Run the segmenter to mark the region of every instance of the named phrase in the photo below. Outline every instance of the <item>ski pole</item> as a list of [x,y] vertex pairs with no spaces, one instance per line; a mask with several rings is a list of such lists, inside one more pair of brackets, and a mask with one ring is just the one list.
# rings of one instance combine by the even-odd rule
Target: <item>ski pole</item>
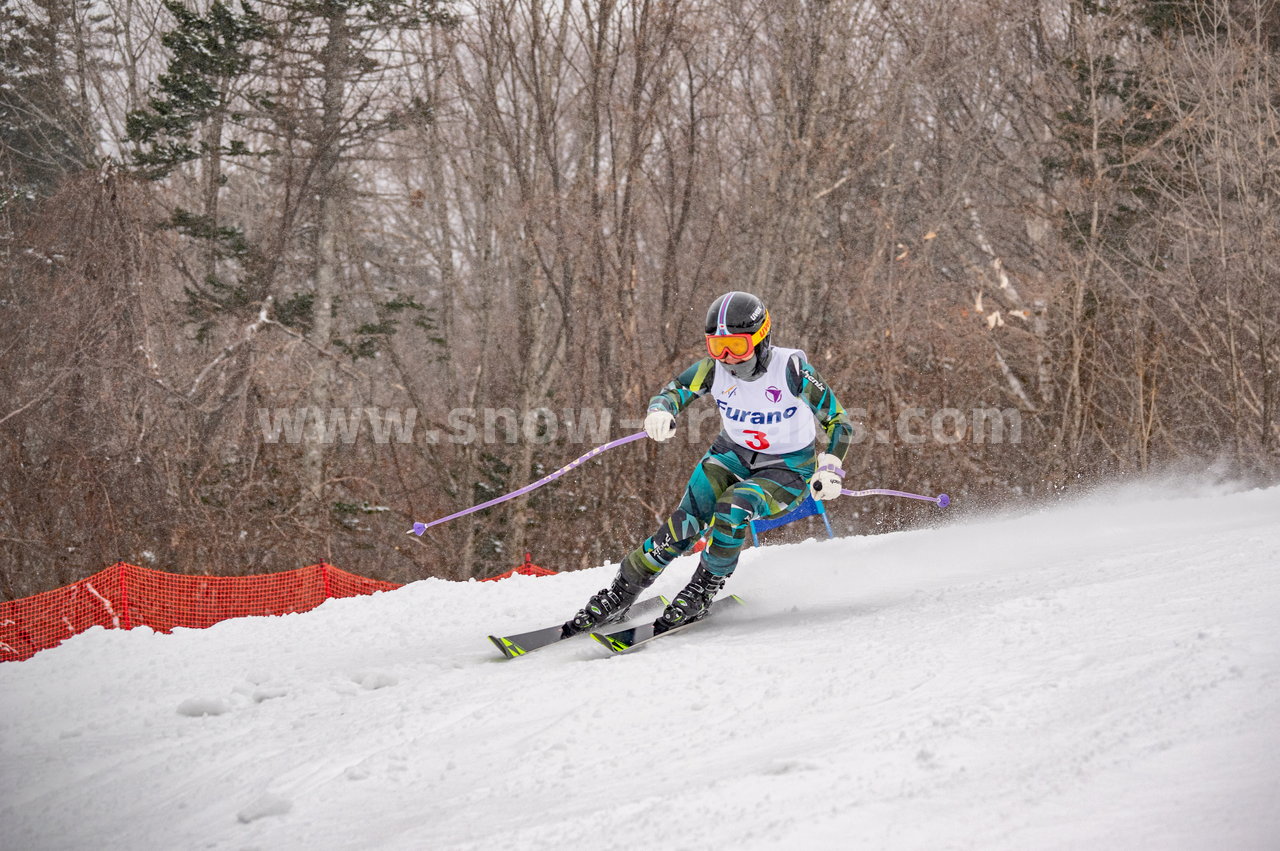
[[556,471],[531,484],[512,492],[472,507],[426,523],[416,522],[408,533],[420,536],[430,527],[464,516],[525,494],[552,481],[591,459],[606,451],[640,439],[646,436],[644,430],[602,445],[595,448]]
[[861,491],[841,490],[842,495],[859,497],[864,496],[878,495],[902,497],[932,502],[939,507],[947,507],[950,503],[950,497],[944,493],[934,497],[886,489],[870,489]]

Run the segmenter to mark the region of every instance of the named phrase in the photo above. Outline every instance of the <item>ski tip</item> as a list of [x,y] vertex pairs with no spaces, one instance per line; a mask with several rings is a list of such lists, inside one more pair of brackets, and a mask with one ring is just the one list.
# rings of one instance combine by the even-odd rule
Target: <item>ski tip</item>
[[526,654],[526,651],[518,645],[506,638],[490,635],[489,638],[494,645],[503,653],[506,658],[515,658]]
[[591,634],[592,638],[612,652],[617,653],[627,650],[631,645],[605,634],[593,632]]

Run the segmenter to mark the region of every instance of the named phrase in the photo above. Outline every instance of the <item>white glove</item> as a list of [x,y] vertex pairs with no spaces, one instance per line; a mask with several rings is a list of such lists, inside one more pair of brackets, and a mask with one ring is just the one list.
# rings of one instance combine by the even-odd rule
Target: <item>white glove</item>
[[840,467],[840,461],[837,457],[823,452],[817,459],[817,469],[810,481],[811,494],[815,500],[827,500],[832,499],[840,495],[844,472]]
[[658,442],[663,442],[669,439],[674,435],[675,427],[675,417],[670,413],[664,410],[655,410],[648,413],[643,424],[644,430],[649,437]]

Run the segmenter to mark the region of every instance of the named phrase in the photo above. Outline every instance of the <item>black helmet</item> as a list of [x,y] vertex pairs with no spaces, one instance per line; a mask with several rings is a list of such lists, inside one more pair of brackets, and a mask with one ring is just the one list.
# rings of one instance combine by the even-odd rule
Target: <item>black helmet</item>
[[[767,369],[771,346],[769,338],[771,321],[770,316],[762,301],[752,294],[736,291],[727,293],[717,298],[708,309],[705,326],[709,354],[720,360],[729,371],[740,379],[753,379]],[[728,363],[724,359],[728,353],[711,338],[731,336],[746,336],[750,342],[745,353],[750,355],[749,359],[737,364]]]

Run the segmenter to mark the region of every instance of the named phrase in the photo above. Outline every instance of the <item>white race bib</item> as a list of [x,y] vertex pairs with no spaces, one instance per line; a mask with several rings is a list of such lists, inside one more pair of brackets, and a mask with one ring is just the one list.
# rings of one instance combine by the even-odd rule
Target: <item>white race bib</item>
[[813,444],[816,438],[815,420],[811,410],[803,400],[791,393],[786,378],[787,364],[792,354],[804,354],[799,350],[774,347],[766,373],[751,381],[745,381],[737,378],[717,360],[712,394],[719,409],[724,432],[737,444],[751,450],[773,454],[783,454],[804,449]]

